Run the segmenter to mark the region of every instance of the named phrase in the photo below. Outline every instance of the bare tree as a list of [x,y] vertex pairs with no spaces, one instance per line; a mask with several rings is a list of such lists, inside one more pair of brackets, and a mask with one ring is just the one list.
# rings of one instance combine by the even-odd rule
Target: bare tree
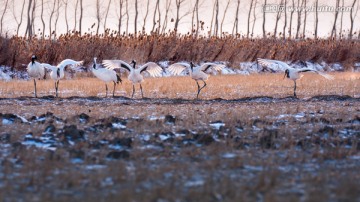
[[289,33],[289,38],[293,37],[292,36],[292,28],[293,16],[295,9],[294,10],[295,6],[295,0],[292,0],[292,9],[290,13],[290,17],[289,24],[290,22],[289,26],[289,30],[288,35]]
[[315,20],[314,24],[315,22],[314,35],[315,39],[317,39],[318,35],[318,0],[316,0],[315,3]]
[[63,2],[65,6],[64,11],[65,9],[65,17],[66,29],[66,33],[70,32],[69,31],[69,27],[68,14],[68,0],[63,0]]
[[306,8],[307,4],[307,0],[303,0],[305,9],[304,10],[304,15],[303,28],[303,32],[302,37],[305,38],[306,28],[307,13],[307,9]]
[[36,5],[36,0],[33,0],[33,2],[31,14],[31,25],[32,33],[35,33],[35,25],[34,20],[35,22],[35,15],[36,17],[35,13]]
[[[265,28],[266,18],[266,13],[267,12],[263,11],[263,22],[262,26],[263,38],[266,38],[266,32]],[[262,6],[266,7],[267,3],[267,0],[264,0],[264,5]]]
[[57,0],[57,5],[55,15],[56,13],[55,17],[54,30],[54,39],[56,36],[57,30],[57,26],[60,14],[60,9],[62,5],[61,2],[61,0]]
[[215,6],[216,4],[215,17],[215,28],[214,26],[215,30],[214,30],[215,32],[215,36],[218,36],[219,24],[218,15],[219,17],[219,0],[216,0]]
[[126,0],[125,4],[126,2],[126,13],[125,11],[126,19],[126,36],[128,34],[129,20],[129,13],[128,0]]
[[282,35],[283,33],[283,37],[285,40],[286,36],[286,32],[287,20],[287,0],[284,0],[284,20],[283,31]]
[[[280,19],[282,14],[282,10],[279,9],[277,12],[275,24],[274,33],[274,38],[276,38],[277,34],[278,23]],[[281,0],[280,3],[281,6],[283,3],[283,1]]]
[[74,26],[73,30],[75,31],[77,26],[77,12],[79,4],[79,0],[76,0],[76,2],[74,10]]
[[17,26],[16,33],[18,37],[19,35],[19,30],[23,20],[24,9],[25,7],[25,1],[27,0],[23,0],[22,8],[21,11],[20,15],[20,19],[18,19],[16,13],[17,15],[16,7],[16,3],[18,2],[13,1],[13,5],[12,9],[13,17],[17,24]]
[[[343,16],[344,12],[342,10],[341,15],[340,22],[339,37],[342,38],[343,26]],[[342,8],[344,8],[344,0],[342,0]]]
[[249,38],[250,28],[250,21],[252,9],[254,0],[251,0],[250,3],[250,7],[248,12],[247,27],[247,35],[246,33],[247,38]]
[[31,17],[31,12],[32,0],[29,0],[28,4],[27,15],[27,27],[26,25],[25,37],[27,34],[28,38],[30,38],[32,37],[32,32]]
[[216,6],[214,4],[212,11],[212,15],[210,24],[209,37],[211,36],[213,31],[213,27],[215,15]]
[[138,0],[135,0],[135,12],[134,27],[134,34],[137,35],[137,26],[138,12]]
[[162,29],[161,33],[165,33],[167,26],[168,19],[168,15],[170,8],[171,4],[171,0],[166,0],[165,7],[165,15],[162,27]]
[[251,37],[253,37],[254,33],[254,29],[257,18],[256,14],[256,10],[257,0],[255,0],[253,8],[253,23],[252,27],[251,31],[252,29],[251,33]]
[[44,0],[42,0],[41,3],[41,12],[40,16],[42,24],[42,38],[46,37],[45,36],[45,30],[46,26],[44,18]]
[[83,4],[83,0],[80,0],[80,9],[79,24],[79,32],[81,35],[82,31],[82,27],[83,13],[83,8],[84,10]]
[[[336,9],[335,12],[334,17],[334,21],[331,33],[331,36],[329,37],[334,38],[332,37],[336,38],[336,26],[338,15],[338,10]],[[339,7],[340,1],[341,0],[336,0],[336,8],[337,8]]]
[[156,18],[157,12],[161,13],[160,12],[160,10],[158,11],[159,5],[160,0],[157,0],[156,3],[153,16],[153,23],[152,32],[156,31],[155,30],[156,25],[157,23]]
[[[299,36],[301,24],[301,17],[302,9],[298,9],[297,14],[297,25],[296,34],[295,38],[297,39]],[[300,0],[298,0],[298,4],[297,7],[300,8],[300,4]],[[301,6],[303,6],[304,0],[302,0],[302,4]]]
[[357,0],[354,0],[352,4],[352,8],[350,12],[350,25],[349,36],[350,40],[353,36],[353,33],[354,19],[356,16],[358,8],[356,11],[354,15],[353,16],[353,11],[355,8],[355,4]]
[[98,36],[99,32],[100,25],[101,19],[102,17],[100,4],[101,4],[100,0],[96,0],[96,14],[97,24],[96,33]]
[[161,33],[160,32],[161,22],[161,16],[160,7],[160,3],[157,4],[158,15],[157,26],[158,24],[157,30],[157,34]]
[[236,12],[235,13],[235,18],[232,31],[232,34],[238,33],[238,20],[239,10],[240,4],[240,0],[237,0]]
[[0,24],[1,22],[0,27],[0,34],[4,33],[3,32],[3,20],[8,8],[8,1],[10,0],[6,0],[5,3],[3,12],[1,17]]
[[56,5],[57,0],[54,0],[52,6],[51,8],[50,6],[50,10],[49,23],[49,37],[51,38],[53,30],[52,28],[52,24],[53,18],[55,13]]
[[223,26],[225,18],[229,5],[231,1],[232,0],[228,0],[226,6],[224,10],[224,12],[221,23],[220,28],[220,32],[222,36],[223,33]]
[[146,21],[148,16],[149,10],[149,8],[150,0],[147,0],[146,12],[144,17],[142,31],[145,32]]
[[179,24],[179,23],[181,19],[184,15],[181,17],[180,16],[180,8],[182,3],[186,1],[184,0],[176,0],[176,16],[174,28],[175,32],[177,32]]
[[119,0],[119,8],[118,23],[118,35],[121,35],[121,28],[122,24],[123,12],[122,14],[124,0]]
[[104,20],[103,28],[104,26],[104,31],[106,31],[107,26],[106,28],[108,16],[111,4],[111,2],[113,1],[109,0],[108,3],[105,13]]

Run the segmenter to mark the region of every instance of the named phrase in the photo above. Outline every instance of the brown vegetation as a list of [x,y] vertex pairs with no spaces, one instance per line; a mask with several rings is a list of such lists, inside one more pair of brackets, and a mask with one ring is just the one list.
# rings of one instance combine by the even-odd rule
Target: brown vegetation
[[298,40],[288,39],[273,39],[269,38],[261,39],[248,39],[237,36],[213,37],[201,37],[195,38],[192,34],[184,35],[177,35],[173,32],[168,34],[158,35],[124,35],[120,36],[115,32],[108,31],[103,35],[91,35],[89,34],[80,36],[76,33],[59,36],[56,40],[48,39],[39,39],[35,37],[28,39],[20,37],[4,38],[0,37],[0,64],[18,68],[23,68],[23,64],[27,64],[31,55],[36,54],[41,62],[54,64],[66,58],[70,58],[78,60],[84,60],[89,63],[91,62],[93,57],[96,56],[100,59],[122,59],[128,61],[135,59],[141,63],[149,61],[157,62],[166,60],[173,61],[192,61],[196,62],[205,61],[228,61],[231,67],[238,68],[238,62],[253,61],[258,57],[291,61],[302,60],[310,60],[314,62],[341,63],[347,68],[351,68],[355,62],[360,61],[360,44],[358,40],[350,40],[342,39],[338,40],[324,39],[313,40],[309,39]]

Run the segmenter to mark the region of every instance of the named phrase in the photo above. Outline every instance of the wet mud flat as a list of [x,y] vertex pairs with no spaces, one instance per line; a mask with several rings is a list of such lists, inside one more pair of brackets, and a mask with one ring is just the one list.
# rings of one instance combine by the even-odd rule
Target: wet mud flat
[[360,108],[360,99],[347,96],[334,96],[330,95],[299,99],[292,97],[281,98],[263,97],[253,97],[231,100],[139,99],[133,100],[123,97],[108,98],[88,97],[74,97],[62,98],[46,97],[36,98],[24,97],[5,99],[0,99],[0,194],[4,201],[24,200],[29,201],[61,201],[65,200],[82,201],[181,201],[250,201],[258,200],[277,201],[353,201],[360,200]]

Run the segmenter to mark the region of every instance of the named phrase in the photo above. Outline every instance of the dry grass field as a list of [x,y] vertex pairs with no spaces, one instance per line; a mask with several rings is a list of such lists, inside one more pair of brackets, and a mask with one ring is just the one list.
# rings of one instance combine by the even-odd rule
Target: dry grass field
[[71,80],[60,80],[59,98],[54,98],[54,85],[52,81],[38,81],[38,98],[33,98],[33,81],[22,81],[0,82],[0,196],[3,201],[204,201],[360,201],[360,73],[332,73],[336,80],[329,81],[316,74],[306,74],[298,83],[298,98],[292,97],[293,82],[283,78],[283,74],[256,74],[248,76],[233,75],[211,76],[207,86],[196,101],[196,83],[188,77],[147,78],[143,84],[145,98],[141,99],[138,85],[135,99],[129,99],[132,87],[125,77],[123,84],[117,87],[116,97],[105,98],[105,84],[94,78],[75,78]]

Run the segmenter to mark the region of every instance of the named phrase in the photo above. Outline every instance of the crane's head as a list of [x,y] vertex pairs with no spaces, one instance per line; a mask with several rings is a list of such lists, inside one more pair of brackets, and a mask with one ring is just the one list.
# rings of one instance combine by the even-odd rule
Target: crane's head
[[136,60],[132,60],[130,64],[132,64],[135,70],[136,63]]
[[32,55],[31,59],[32,63],[33,65],[36,59],[37,61],[37,56],[36,55]]
[[287,69],[285,70],[284,79],[285,77],[289,78],[289,69]]

